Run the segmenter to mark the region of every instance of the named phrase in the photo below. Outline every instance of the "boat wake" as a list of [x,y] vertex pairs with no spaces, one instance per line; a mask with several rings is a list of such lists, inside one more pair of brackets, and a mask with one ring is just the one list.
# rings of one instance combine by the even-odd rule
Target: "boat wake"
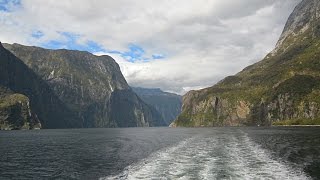
[[124,171],[117,175],[100,178],[101,180],[118,179],[291,179],[295,179],[299,180],[306,179],[310,179],[302,170],[294,169],[284,162],[273,159],[269,153],[251,140],[246,133],[241,131],[238,133],[227,133],[212,137],[196,136],[192,138],[184,140],[175,146],[163,149],[151,155],[145,159],[135,164],[128,166]]

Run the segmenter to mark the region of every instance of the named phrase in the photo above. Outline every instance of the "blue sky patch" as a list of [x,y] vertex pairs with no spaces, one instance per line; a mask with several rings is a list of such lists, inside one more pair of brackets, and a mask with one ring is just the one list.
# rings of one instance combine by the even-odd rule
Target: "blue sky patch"
[[[87,51],[93,53],[99,52],[103,52],[111,54],[117,54],[124,58],[125,59],[130,62],[143,61],[149,61],[153,60],[162,59],[164,58],[164,56],[160,54],[154,54],[150,57],[146,57],[146,53],[144,49],[140,46],[131,42],[128,46],[128,50],[123,52],[115,50],[111,50],[103,48],[103,46],[93,41],[88,41],[84,44],[78,42],[79,38],[83,37],[81,35],[69,32],[59,32],[63,37],[65,39],[58,41],[60,40],[52,40],[41,44],[42,47],[50,49],[67,49],[74,50]],[[38,39],[45,35],[44,34],[44,33],[40,31],[35,31],[31,36]]]
[[20,6],[21,4],[21,0],[0,0],[0,11],[10,12],[12,9],[10,9],[14,6]]
[[165,58],[165,56],[161,54],[153,54],[152,57],[154,59],[161,59]]
[[89,50],[88,51],[93,53],[96,52],[104,52],[106,51],[102,46],[97,43],[93,41],[88,41],[87,44]]
[[60,49],[67,48],[65,45],[65,43],[53,40],[50,41],[45,43],[41,45],[42,47],[50,49]]
[[107,53],[114,54],[118,54],[122,57],[130,62],[143,61],[148,61],[154,58],[145,57],[145,50],[140,46],[136,44],[130,43],[128,46],[129,51],[119,52],[121,51],[112,50],[106,51]]
[[141,47],[135,44],[129,44],[128,49],[129,47],[129,51],[128,51],[121,53],[121,56],[127,59],[128,61],[133,62],[138,60],[142,60],[146,58],[142,57],[145,55],[145,50]]
[[[73,33],[67,32],[59,32],[63,37],[64,35],[65,40],[63,41],[52,40],[48,42],[42,44],[41,46],[50,49],[67,49],[74,50],[87,51],[92,53],[99,52],[104,52],[105,50],[102,46],[93,41],[88,41],[84,44],[80,44],[76,41],[80,38],[81,38],[81,35]],[[34,34],[37,35],[39,34]]]
[[44,36],[44,33],[41,31],[35,31],[30,35],[34,38],[39,39]]

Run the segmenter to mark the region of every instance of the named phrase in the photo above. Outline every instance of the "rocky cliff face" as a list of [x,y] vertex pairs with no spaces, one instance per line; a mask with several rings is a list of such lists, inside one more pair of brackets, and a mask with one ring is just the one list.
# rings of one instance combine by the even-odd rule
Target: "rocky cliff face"
[[[310,35],[315,36],[319,36],[320,30],[319,17],[320,19],[320,2],[316,0],[304,0],[299,4],[297,5],[294,11],[289,17],[286,24],[282,34],[277,44],[275,50],[271,54],[280,53],[282,52],[278,52],[279,50],[283,52],[287,49],[290,45],[291,44],[296,42],[299,43],[299,39],[298,37],[303,34],[307,31],[309,31]],[[289,40],[290,39],[290,43],[284,43]]]
[[164,92],[159,89],[152,89],[136,87],[132,87],[133,91],[140,97],[141,97],[143,101],[152,106],[160,113],[165,122],[167,126],[172,123],[173,119],[174,121],[180,113],[181,112],[182,100],[181,96],[171,93]]
[[[47,83],[54,93],[71,111],[75,113],[82,127],[119,127],[154,126],[163,125],[163,121],[159,115],[154,113],[152,109],[133,93],[123,76],[117,63],[109,56],[95,56],[87,52],[64,50],[49,50],[37,47],[30,47],[17,44],[10,45],[4,43],[4,47],[10,51],[19,58],[31,69]],[[126,107],[128,102],[131,107]]]
[[320,23],[319,19],[320,13],[320,2],[317,0],[303,0],[295,9],[293,13],[291,14],[275,49],[261,61],[246,68],[242,71],[234,76],[227,77],[212,87],[197,91],[192,91],[186,94],[183,98],[182,114],[175,121],[171,126],[232,126],[255,125],[269,125],[286,121],[302,119],[307,119],[311,124],[317,121],[320,117]]
[[28,97],[24,95],[15,93],[16,94],[8,93],[6,95],[2,94],[2,96],[0,99],[0,130],[24,129],[32,129],[41,128],[41,124],[39,119],[38,119],[36,114],[33,113],[31,108],[30,105],[30,101]]
[[81,127],[75,115],[66,108],[62,102],[56,97],[47,84],[23,63],[23,62],[8,51],[0,44],[0,129],[30,129],[43,127],[48,128]]

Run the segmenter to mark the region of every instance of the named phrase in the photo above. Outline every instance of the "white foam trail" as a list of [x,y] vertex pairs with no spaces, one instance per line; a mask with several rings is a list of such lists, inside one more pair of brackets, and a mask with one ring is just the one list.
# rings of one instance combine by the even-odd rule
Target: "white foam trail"
[[[166,161],[168,161],[169,162],[172,158],[172,154],[176,153],[174,152],[179,152],[179,148],[180,149],[187,146],[186,144],[187,144],[192,140],[191,138],[180,142],[180,143],[175,146],[169,147],[155,153],[154,153],[147,158],[135,164],[128,166],[123,172],[118,175],[114,176],[109,176],[104,178],[100,178],[100,180],[104,180],[125,179],[150,179],[150,174],[151,174],[156,171],[159,165],[160,164]],[[161,176],[161,174],[157,175],[158,174],[153,174],[153,176]],[[181,161],[178,163],[182,164],[185,162]],[[167,173],[167,171],[165,171],[163,174]]]
[[[293,180],[295,179],[300,180],[305,179],[309,179],[302,171],[293,169],[284,163],[276,160],[272,159],[269,153],[265,150],[260,147],[255,143],[251,141],[247,134],[241,133],[236,136],[228,137],[232,140],[228,142],[226,138],[223,144],[226,155],[224,156],[220,156],[219,159],[222,162],[228,162],[223,168],[224,172],[224,176],[228,177],[228,179],[288,179]],[[216,164],[209,164],[208,166],[212,168],[212,171],[207,171],[208,177],[203,179],[220,179],[224,177],[219,176],[219,171],[213,170],[219,168],[217,169],[223,170]]]
[[292,168],[283,162],[272,159],[268,152],[252,141],[250,139],[246,133],[240,131],[235,133],[220,133],[214,136],[208,137],[197,136],[183,141],[176,145],[159,151],[153,154],[136,164],[131,165],[125,169],[122,173],[118,175],[101,178],[101,180],[118,179],[182,179],[268,179],[291,179],[296,180],[310,179],[303,172]]

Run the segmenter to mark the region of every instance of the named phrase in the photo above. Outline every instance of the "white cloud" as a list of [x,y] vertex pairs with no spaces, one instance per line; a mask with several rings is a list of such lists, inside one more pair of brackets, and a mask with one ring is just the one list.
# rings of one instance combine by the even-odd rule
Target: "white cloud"
[[[37,45],[50,40],[63,40],[63,36],[58,32],[69,32],[82,35],[78,41],[83,43],[89,40],[99,43],[105,48],[111,50],[126,51],[130,43],[138,44],[145,50],[146,56],[150,57],[155,54],[164,55],[164,59],[146,62],[139,61],[134,63],[126,61],[121,55],[111,54],[119,63],[123,73],[130,85],[148,87],[158,87],[168,91],[182,93],[194,88],[196,89],[212,85],[226,76],[234,74],[246,66],[263,58],[266,53],[271,51],[280,35],[287,18],[294,7],[301,0],[236,0],[190,0],[186,1],[178,0],[119,0],[115,1],[107,0],[67,0],[63,1],[49,0],[22,0],[21,7],[9,13],[0,11],[0,40],[5,42]],[[43,32],[44,36],[38,39],[30,37],[31,33],[38,30]]]

